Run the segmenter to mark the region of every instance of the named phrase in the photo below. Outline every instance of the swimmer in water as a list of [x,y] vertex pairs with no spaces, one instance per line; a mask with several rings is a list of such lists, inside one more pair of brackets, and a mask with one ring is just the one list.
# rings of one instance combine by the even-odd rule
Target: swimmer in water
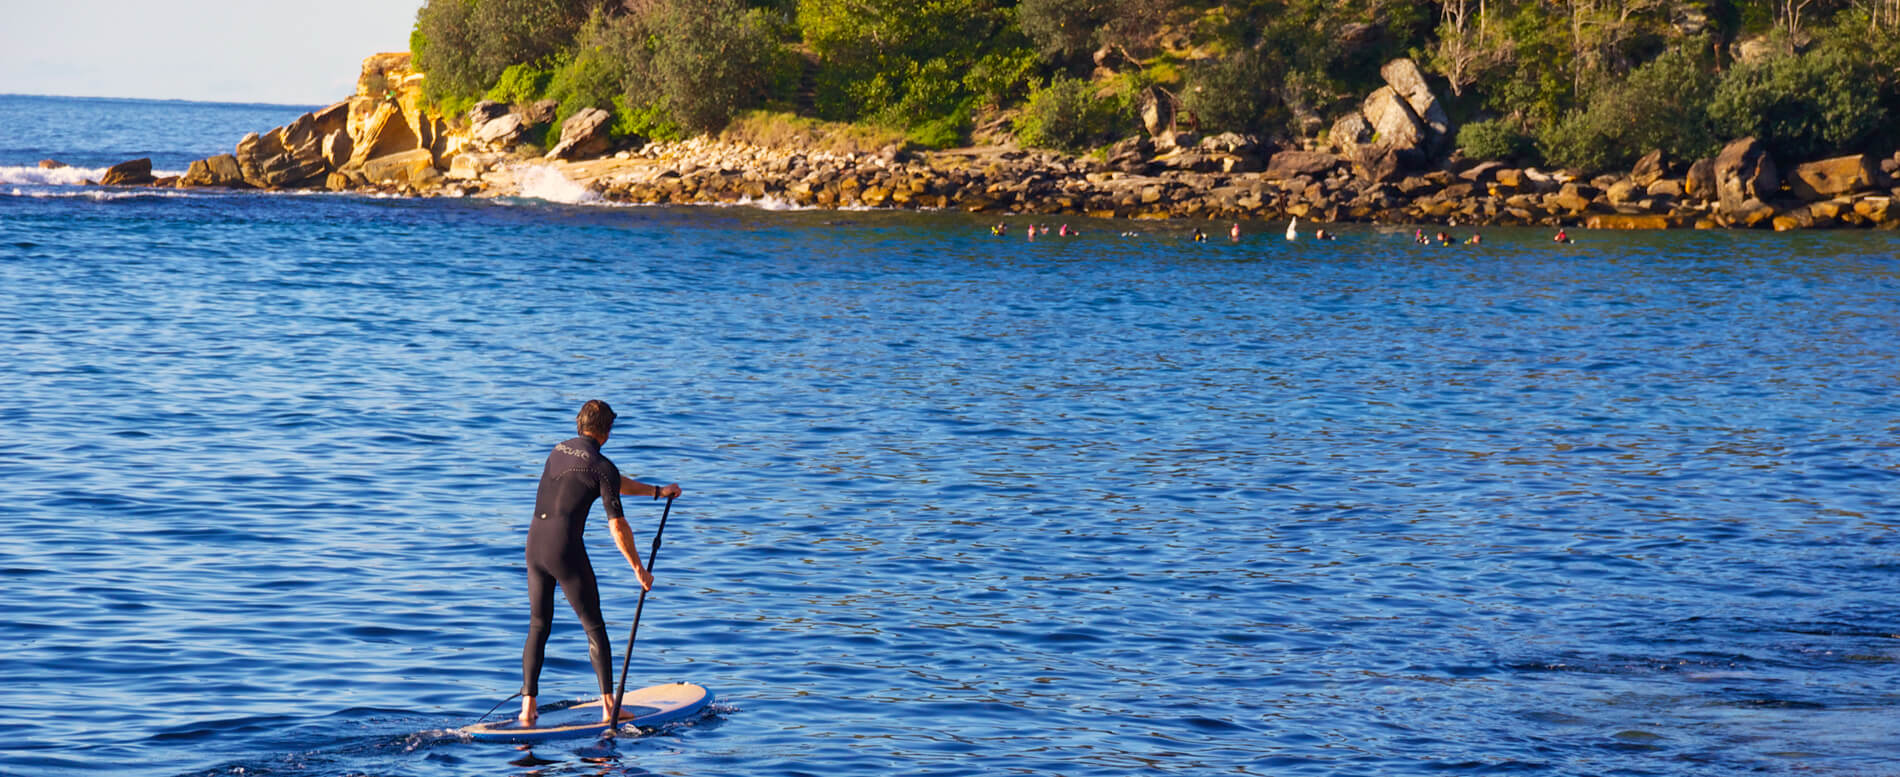
[[1553,238],[1554,242],[1567,244],[1575,242],[1567,235],[1564,229],[1560,227],[1558,231]]
[[1322,240],[1333,240],[1337,236],[1322,228],[1319,228],[1314,234],[1315,239]]
[[1205,242],[1206,236],[1202,229],[1196,228],[1193,232],[1191,239],[1195,242]]
[[1481,236],[1475,232],[1470,238],[1465,241],[1466,244],[1472,245],[1481,244]]
[[1240,225],[1237,223],[1233,223],[1230,228],[1229,232],[1230,240],[1237,243],[1240,239],[1241,234]]

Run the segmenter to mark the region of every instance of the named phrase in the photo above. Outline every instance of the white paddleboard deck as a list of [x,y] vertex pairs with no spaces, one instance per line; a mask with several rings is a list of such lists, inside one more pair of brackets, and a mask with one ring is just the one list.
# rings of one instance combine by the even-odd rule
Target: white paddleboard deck
[[[610,726],[603,722],[602,699],[542,712],[533,727],[522,726],[516,718],[480,723],[460,729],[462,733],[477,741],[527,743],[604,734]],[[712,702],[713,696],[706,688],[692,683],[673,683],[627,691],[622,698],[621,724],[649,728],[688,718],[700,713]]]

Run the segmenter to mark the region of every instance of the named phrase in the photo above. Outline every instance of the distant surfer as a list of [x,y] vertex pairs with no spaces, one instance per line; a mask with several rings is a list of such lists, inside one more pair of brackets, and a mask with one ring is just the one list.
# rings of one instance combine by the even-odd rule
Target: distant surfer
[[[559,586],[581,622],[589,642],[590,657],[604,701],[612,699],[612,650],[601,611],[598,584],[582,538],[585,522],[594,500],[602,501],[614,542],[635,572],[643,588],[650,591],[654,579],[642,563],[621,507],[620,495],[674,498],[681,494],[679,485],[654,486],[621,476],[616,466],[598,450],[609,438],[616,415],[606,402],[596,399],[585,402],[576,418],[578,436],[556,445],[548,456],[540,482],[526,547],[527,579],[531,609],[528,634],[523,651],[523,682],[520,721],[525,727],[535,724],[538,683],[554,613],[554,587]],[[610,702],[603,704],[603,723],[609,714]]]

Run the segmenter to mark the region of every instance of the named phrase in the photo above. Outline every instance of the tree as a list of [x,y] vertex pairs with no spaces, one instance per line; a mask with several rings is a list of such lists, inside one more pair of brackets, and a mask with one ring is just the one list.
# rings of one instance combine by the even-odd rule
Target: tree
[[[974,96],[964,78],[988,53],[1021,48],[1026,42],[1014,21],[1013,11],[1000,0],[799,0],[797,27],[820,61],[816,100],[820,116],[840,120],[864,120],[895,127],[967,125]],[[939,140],[949,133],[933,131]]]
[[1714,154],[1718,143],[1709,118],[1710,103],[1718,84],[1714,72],[1698,55],[1699,47],[1684,47],[1671,50],[1630,72],[1626,78],[1609,81],[1588,91],[1584,105],[1544,128],[1538,139],[1544,157],[1555,164],[1593,172],[1627,167],[1651,149],[1661,149],[1673,159],[1691,159]]
[[1064,60],[1077,60],[1104,46],[1119,50],[1125,59],[1133,60],[1137,57],[1131,50],[1144,44],[1182,4],[1179,0],[1023,0],[1017,8],[1018,19],[1024,33],[1045,53]]
[[1717,87],[1709,110],[1716,127],[1726,137],[1754,136],[1761,140],[1778,160],[1796,161],[1859,147],[1880,136],[1891,115],[1882,103],[1893,101],[1895,82],[1892,65],[1869,56],[1865,46],[1854,46],[1852,41],[1831,41],[1803,54],[1786,54],[1733,68]]
[[692,130],[711,131],[723,128],[737,112],[761,104],[775,85],[785,77],[789,65],[771,14],[763,9],[747,9],[741,0],[660,0],[648,3],[636,17],[642,35],[640,51],[630,52],[631,79],[627,93],[629,104],[660,103],[682,125]]
[[1476,82],[1494,68],[1509,59],[1509,43],[1498,39],[1487,24],[1487,0],[1476,0],[1474,8],[1471,0],[1445,0],[1441,9],[1441,21],[1436,31],[1438,41],[1431,51],[1431,64],[1446,77],[1455,96],[1462,96],[1464,88]]
[[477,95],[489,89],[510,65],[543,62],[569,46],[579,28],[604,0],[427,0],[417,13],[417,21],[411,41],[415,67],[428,74],[424,90],[434,99]]

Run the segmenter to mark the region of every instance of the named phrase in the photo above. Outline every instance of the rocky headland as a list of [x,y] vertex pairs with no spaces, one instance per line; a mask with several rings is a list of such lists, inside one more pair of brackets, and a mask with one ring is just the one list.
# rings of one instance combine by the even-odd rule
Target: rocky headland
[[1577,226],[1617,229],[1899,227],[1900,152],[1886,158],[1860,154],[1782,167],[1752,137],[1731,141],[1714,159],[1676,160],[1652,151],[1627,173],[1592,177],[1462,158],[1450,150],[1454,129],[1422,73],[1410,59],[1393,60],[1380,71],[1387,84],[1366,97],[1358,110],[1334,121],[1324,143],[1277,149],[1245,135],[1200,136],[1182,127],[1166,94],[1146,94],[1141,111],[1147,134],[1120,141],[1103,154],[1072,156],[1002,145],[920,152],[893,145],[874,151],[762,145],[728,135],[671,143],[618,144],[609,136],[610,114],[586,109],[562,122],[559,137],[540,137],[554,120],[554,106],[481,103],[460,117],[432,113],[406,52],[366,58],[354,96],[277,128],[240,139],[233,152],[194,162],[178,178],[153,178],[149,160],[133,160],[108,170],[103,184],[386,192],[419,196],[489,197],[521,195],[524,181],[548,169],[606,201],[674,204],[769,202],[808,207],[954,209],[1002,214],[1070,214],[1103,218],[1256,220],[1298,217],[1321,222]]

